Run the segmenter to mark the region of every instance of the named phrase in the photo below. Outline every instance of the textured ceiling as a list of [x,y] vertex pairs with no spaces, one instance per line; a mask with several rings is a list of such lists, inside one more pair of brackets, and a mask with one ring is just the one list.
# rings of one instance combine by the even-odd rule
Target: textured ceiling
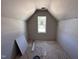
[[2,0],[1,3],[1,15],[5,17],[9,17],[17,19],[24,20],[26,19],[34,13],[36,9],[42,9],[40,8],[44,7],[49,10],[49,12],[59,20],[61,20],[73,18],[77,18],[78,8],[78,0]]

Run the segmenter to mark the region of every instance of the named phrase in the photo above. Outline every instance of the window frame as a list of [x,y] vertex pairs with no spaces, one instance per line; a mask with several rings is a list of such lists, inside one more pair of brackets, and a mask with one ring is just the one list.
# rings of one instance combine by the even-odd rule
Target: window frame
[[[37,31],[39,33],[46,33],[47,32],[46,29],[46,25],[47,17],[45,16],[37,16],[37,26],[38,24]],[[40,25],[41,22],[43,22],[43,25]],[[39,21],[40,21],[40,22],[39,23]],[[42,30],[43,30],[43,31],[42,32]]]

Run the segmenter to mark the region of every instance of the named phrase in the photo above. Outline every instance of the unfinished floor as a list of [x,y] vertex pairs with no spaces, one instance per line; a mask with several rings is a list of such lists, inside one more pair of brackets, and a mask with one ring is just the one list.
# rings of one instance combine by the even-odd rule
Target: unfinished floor
[[34,59],[32,58],[36,55],[39,55],[41,59],[71,59],[68,54],[64,51],[58,43],[54,41],[34,41],[35,45],[34,47],[35,47],[33,52],[32,50],[32,43],[29,43],[29,45],[28,52],[22,56],[20,57],[15,58],[17,59]]

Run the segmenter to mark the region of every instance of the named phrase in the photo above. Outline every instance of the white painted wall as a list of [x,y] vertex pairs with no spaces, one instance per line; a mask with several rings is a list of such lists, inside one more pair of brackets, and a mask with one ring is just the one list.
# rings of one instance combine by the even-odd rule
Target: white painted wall
[[59,21],[59,22],[58,26],[59,24],[58,29],[58,39],[57,39],[60,44],[64,49],[68,54],[69,52],[69,56],[70,55],[72,59],[78,59],[78,19],[71,19],[67,20]]
[[22,20],[27,19],[28,19],[29,16],[33,14],[36,9],[42,9],[40,8],[44,7],[49,10],[51,14],[55,16],[57,19],[58,20],[70,19],[71,18],[77,17],[78,13],[78,0],[2,0],[1,3],[1,15],[3,16],[10,17]]
[[5,17],[2,17],[1,20],[1,59],[10,59],[12,51],[14,41],[19,35],[24,34],[24,21],[19,20]]

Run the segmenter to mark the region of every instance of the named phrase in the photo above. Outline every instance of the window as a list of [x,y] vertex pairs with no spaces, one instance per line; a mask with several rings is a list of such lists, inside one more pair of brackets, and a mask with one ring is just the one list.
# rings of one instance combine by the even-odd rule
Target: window
[[38,16],[38,33],[46,33],[46,16]]

